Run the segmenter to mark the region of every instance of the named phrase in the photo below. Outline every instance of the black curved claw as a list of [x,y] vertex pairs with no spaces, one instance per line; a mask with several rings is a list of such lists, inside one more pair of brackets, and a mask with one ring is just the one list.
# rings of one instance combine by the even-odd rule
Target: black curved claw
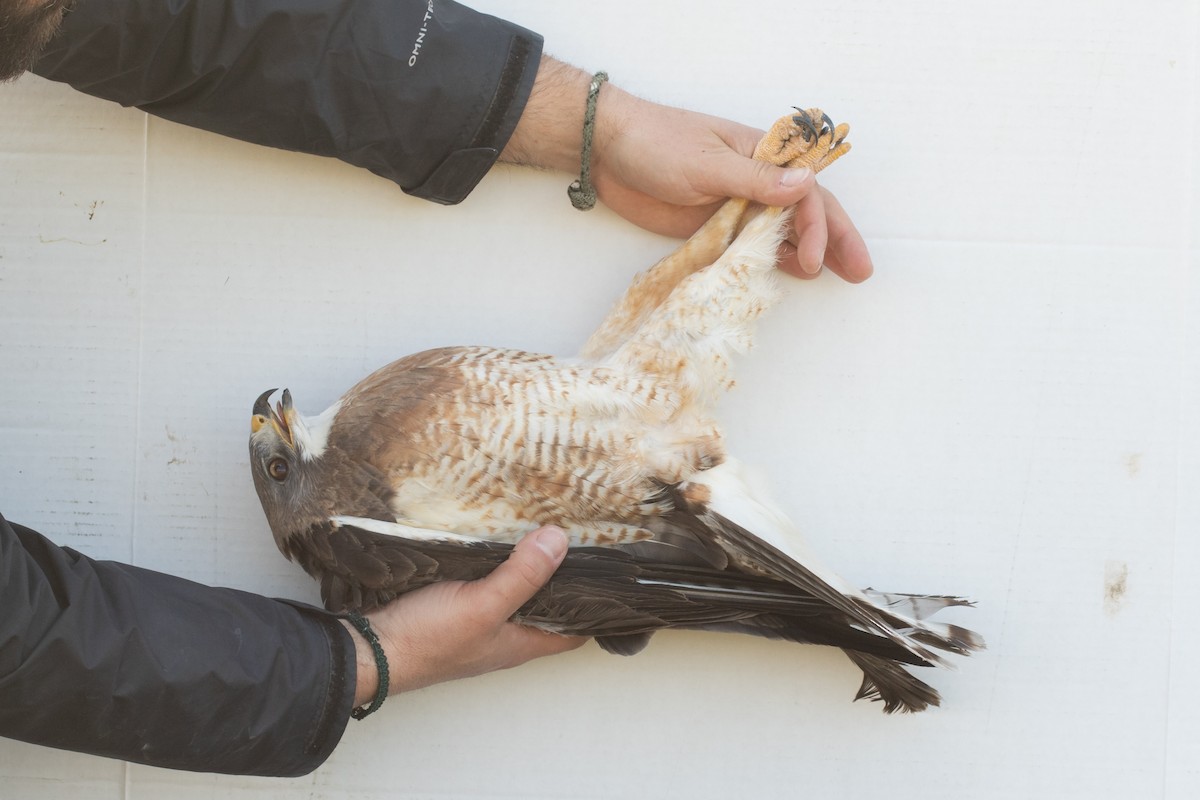
[[804,110],[797,107],[792,107],[799,113],[792,118],[794,123],[800,127],[803,137],[806,142],[812,141],[818,138],[818,132],[809,114]]
[[[823,113],[822,118],[824,124],[832,136],[836,131],[836,127],[832,120],[828,115]],[[830,150],[836,149],[844,140],[845,136],[843,136],[832,141],[830,145]],[[826,131],[822,130],[822,134]]]

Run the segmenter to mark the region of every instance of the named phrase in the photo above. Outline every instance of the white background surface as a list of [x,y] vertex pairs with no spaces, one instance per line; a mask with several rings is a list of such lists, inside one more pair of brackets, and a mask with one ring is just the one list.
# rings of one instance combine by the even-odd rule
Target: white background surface
[[[943,692],[944,707],[922,715],[886,718],[875,705],[850,703],[859,674],[836,652],[708,634],[661,634],[641,657],[621,660],[590,647],[514,671],[392,698],[372,720],[352,724],[331,760],[310,777],[287,781],[173,773],[0,740],[0,798],[954,797],[1143,798],[1200,796],[1200,646],[1195,635],[1195,576],[1200,568],[1200,228],[1197,190],[1200,14],[1196,2],[811,2],[566,4],[477,2],[545,34],[548,50],[648,97],[765,126],[791,105],[819,105],[853,126],[854,153],[821,177],[850,210],[872,249],[878,276],[856,288],[832,278],[789,283],[790,297],[766,321],[724,409],[732,450],[770,472],[779,498],[834,567],[863,586],[972,595],[980,605],[955,617],[986,635],[991,649],[953,673],[922,673]],[[631,277],[674,246],[599,210],[583,216],[568,207],[565,175],[497,168],[461,207],[441,208],[408,198],[383,180],[333,161],[260,149],[147,117],[30,77],[0,91],[0,510],[91,556],[124,560],[207,582],[314,601],[315,585],[276,553],[249,480],[245,443],[251,402],[265,387],[290,386],[302,410],[315,413],[376,366],[429,345],[484,343],[571,354]]]

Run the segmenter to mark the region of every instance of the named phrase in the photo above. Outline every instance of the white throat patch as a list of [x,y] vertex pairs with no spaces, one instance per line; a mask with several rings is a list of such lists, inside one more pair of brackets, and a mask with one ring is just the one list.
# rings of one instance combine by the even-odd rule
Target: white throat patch
[[294,425],[292,432],[297,451],[300,453],[302,461],[314,461],[322,456],[327,446],[329,435],[333,420],[342,404],[340,400],[315,417],[299,417],[299,425]]

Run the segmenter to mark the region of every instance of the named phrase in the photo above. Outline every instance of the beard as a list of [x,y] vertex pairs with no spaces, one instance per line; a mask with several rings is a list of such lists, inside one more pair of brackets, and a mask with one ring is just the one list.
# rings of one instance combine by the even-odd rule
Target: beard
[[58,29],[64,15],[74,4],[75,0],[0,0],[0,82],[15,79],[31,67]]

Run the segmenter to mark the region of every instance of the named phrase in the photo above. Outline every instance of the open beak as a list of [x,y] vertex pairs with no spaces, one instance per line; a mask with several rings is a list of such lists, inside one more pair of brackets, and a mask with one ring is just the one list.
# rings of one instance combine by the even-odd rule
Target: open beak
[[258,432],[265,424],[271,424],[279,436],[290,446],[295,446],[289,422],[295,412],[292,406],[291,392],[285,388],[281,401],[275,409],[271,408],[269,400],[271,396],[278,389],[265,390],[254,403],[251,424],[252,434]]

